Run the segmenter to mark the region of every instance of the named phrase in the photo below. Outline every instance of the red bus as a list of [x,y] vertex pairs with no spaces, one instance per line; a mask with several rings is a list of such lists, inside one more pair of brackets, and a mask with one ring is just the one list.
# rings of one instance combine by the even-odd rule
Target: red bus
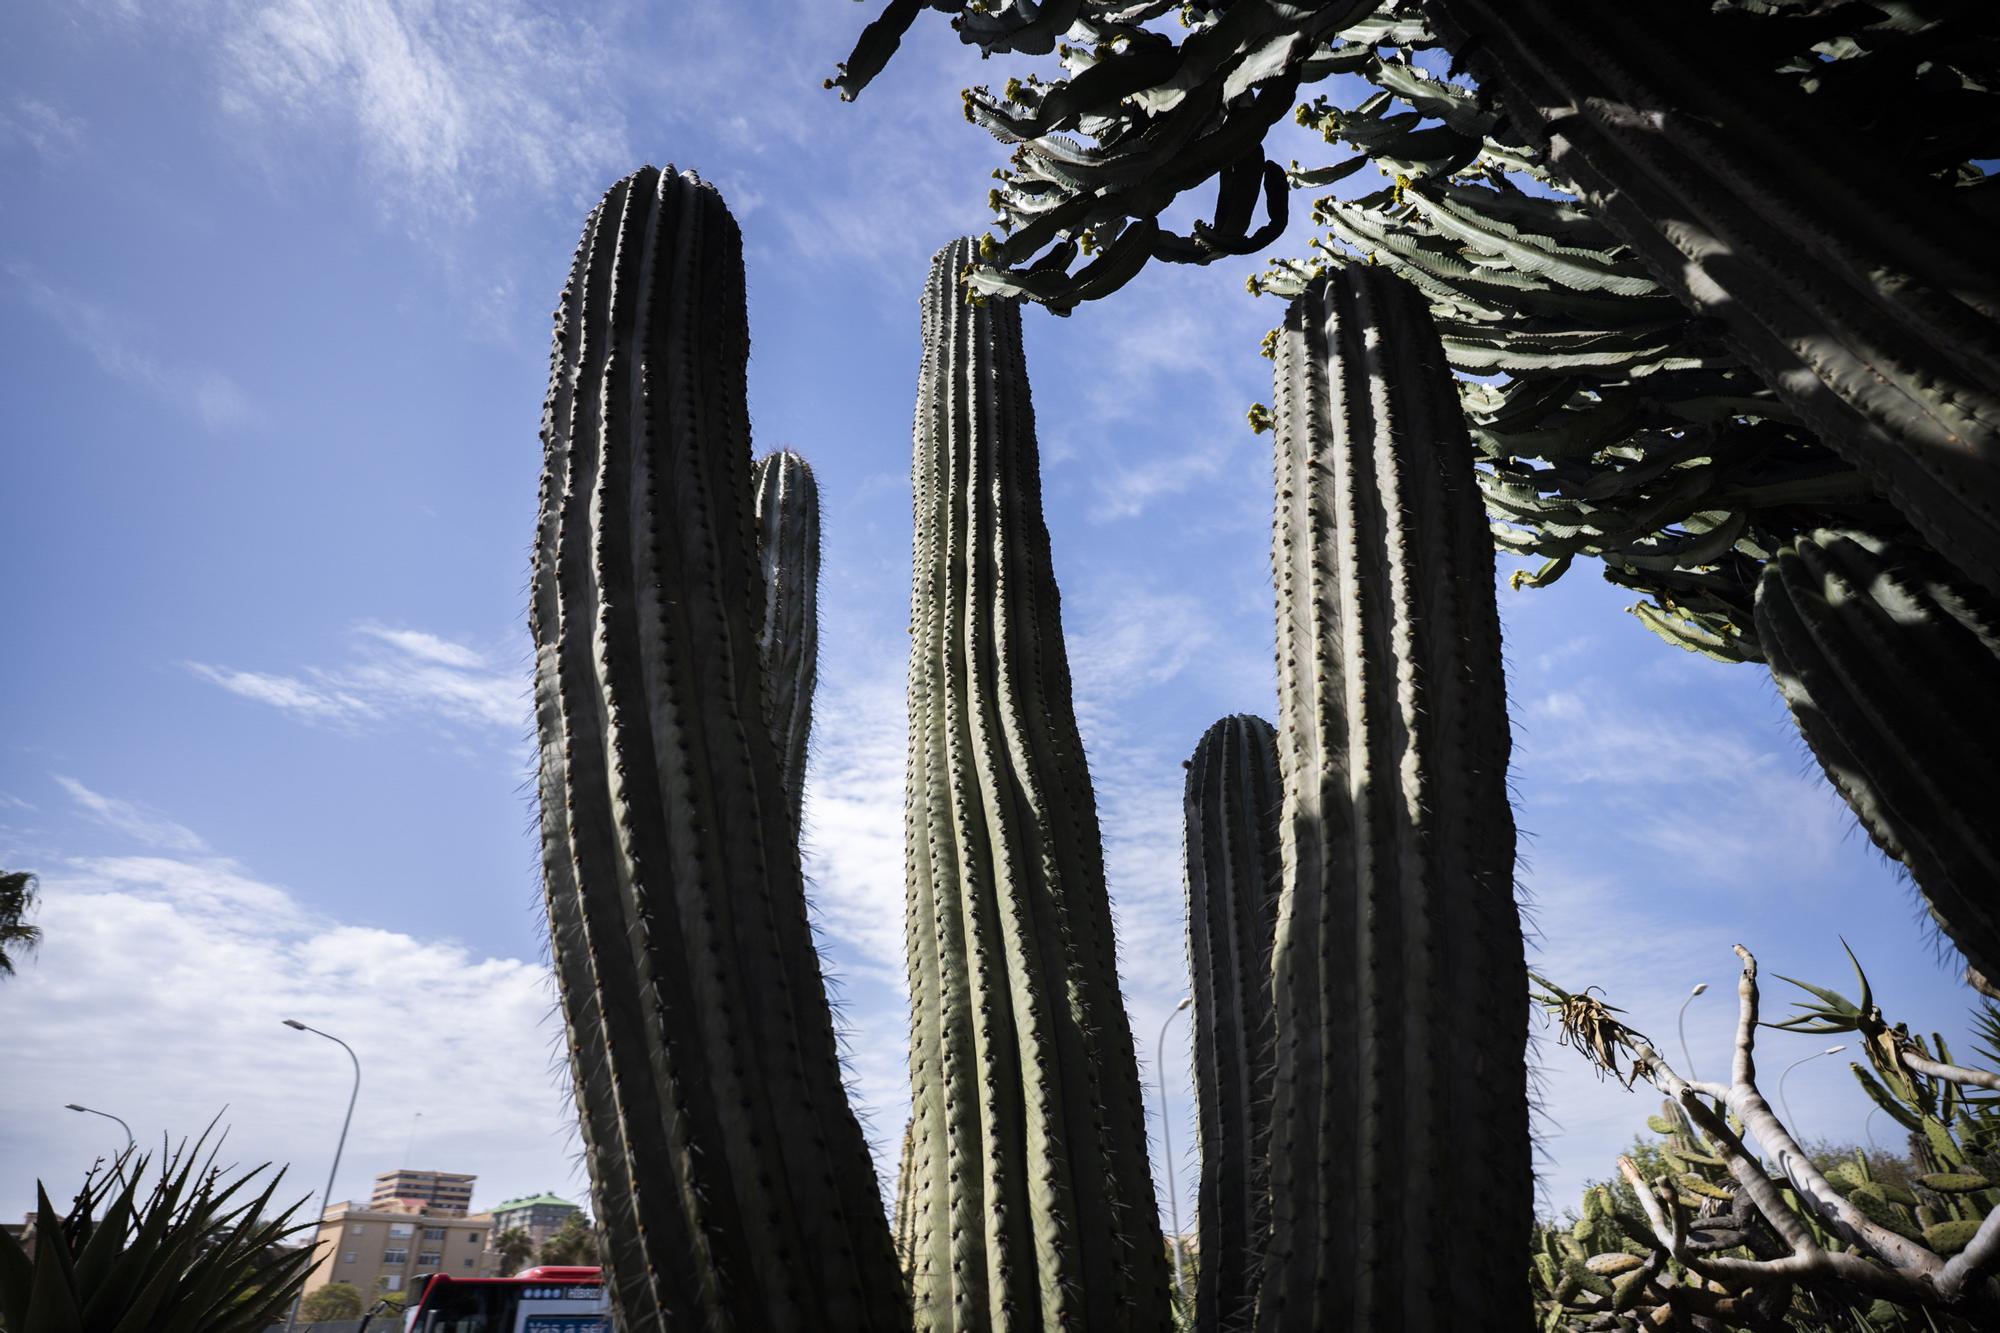
[[543,1266],[530,1268],[511,1278],[457,1278],[444,1273],[413,1276],[406,1305],[405,1333],[612,1333],[610,1307],[599,1266]]

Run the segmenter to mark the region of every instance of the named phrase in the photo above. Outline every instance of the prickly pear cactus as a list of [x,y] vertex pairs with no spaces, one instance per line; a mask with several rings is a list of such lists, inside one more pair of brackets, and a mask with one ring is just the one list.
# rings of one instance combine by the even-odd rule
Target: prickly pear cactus
[[1166,1257],[1151,1180],[1134,1048],[1116,977],[1113,933],[1095,805],[1074,713],[1047,532],[1041,514],[1038,458],[1017,306],[1007,301],[967,304],[958,282],[976,247],[959,240],[935,256],[925,294],[913,477],[915,526],[906,819],[913,1137],[909,1199],[917,1329],[1162,1330],[1168,1323]]
[[795,826],[800,820],[818,653],[817,597],[820,562],[820,507],[817,483],[807,462],[794,452],[781,449],[757,461],[753,481],[757,544],[762,590],[757,640],[766,688],[767,713]]
[[758,649],[745,365],[748,348],[739,230],[717,193],[695,176],[646,168],[615,185],[588,219],[557,318],[543,428],[545,456],[532,595],[545,890],[585,1148],[619,1326],[626,1333],[694,1327],[749,1330],[907,1327],[907,1311],[868,1149],[844,1096],[833,1028],[805,914],[798,846],[766,718]]
[[1780,691],[1823,768],[1881,850],[1906,864],[1940,926],[1981,973],[1995,976],[2000,960],[2000,830],[1983,796],[2000,789],[2000,713],[1966,701],[2000,699],[2000,603],[1912,538],[1823,528],[1802,537],[1767,563],[1755,599],[1758,635]]
[[1509,747],[1491,547],[1457,395],[1423,298],[1384,270],[1354,265],[1314,281],[1290,307],[1276,341],[1276,512],[1273,559],[1278,595],[1282,874],[1274,956],[1277,1039],[1270,1161],[1273,1220],[1256,1321],[1268,1333],[1291,1329],[1514,1330],[1528,1326],[1528,1302],[1499,1295],[1517,1291],[1533,1220],[1525,1056],[1527,981],[1513,885],[1514,831],[1505,784]]
[[1273,1040],[1270,964],[1279,867],[1277,840],[1280,792],[1275,731],[1260,717],[1240,715],[1220,719],[1202,736],[1187,767],[1184,802],[1188,949],[1193,992],[1194,1063],[1201,1153],[1195,1328],[1203,1333],[1246,1327],[1255,1305],[1257,1270],[1269,1221],[1267,1160]]

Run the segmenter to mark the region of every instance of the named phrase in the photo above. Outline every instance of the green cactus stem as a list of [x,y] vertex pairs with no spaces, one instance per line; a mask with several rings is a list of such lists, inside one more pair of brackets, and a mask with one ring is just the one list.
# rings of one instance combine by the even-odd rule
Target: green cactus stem
[[798,848],[765,715],[754,608],[758,604],[744,379],[748,347],[740,233],[718,194],[697,177],[647,167],[615,185],[588,219],[556,321],[543,429],[545,456],[532,595],[544,864],[553,947],[585,1144],[619,1326],[626,1333],[687,1329],[906,1328],[908,1314],[866,1142],[845,1100],[833,1026],[806,921]]
[[753,486],[762,594],[757,640],[766,689],[766,707],[795,826],[799,827],[816,676],[818,644],[817,599],[820,562],[820,506],[816,481],[808,464],[797,454],[783,449],[757,461]]
[[914,555],[906,792],[907,932],[911,1002],[913,1299],[918,1330],[1163,1330],[1169,1322],[1166,1259],[1151,1179],[1134,1045],[1120,995],[1098,820],[1075,715],[1040,489],[1038,455],[1017,304],[1001,298],[971,305],[958,285],[977,243],[960,239],[936,254],[923,301],[923,351],[914,434]]
[[1424,0],[1423,9],[1441,39],[1511,114],[1515,129],[1547,148],[1549,166],[1573,182],[1594,213],[1695,313],[1715,319],[1735,349],[1798,417],[1864,473],[1937,550],[1989,590],[2000,592],[2000,273],[1991,262],[1991,228],[1958,191],[1939,183],[1860,121],[1868,109],[1832,106],[1736,50],[1725,19],[1692,2],[1615,8],[1546,0]]
[[2000,603],[1911,537],[1822,528],[1798,539],[1767,564],[1756,594],[1756,625],[1775,679],[1813,753],[1880,849],[1906,865],[1939,925],[1980,973],[1993,976],[2000,965],[2000,831],[1989,798],[2000,789],[2000,724],[1991,702],[2000,698]]
[[1505,785],[1509,746],[1492,555],[1464,424],[1443,351],[1420,293],[1383,269],[1356,265],[1315,280],[1289,308],[1276,348],[1274,572],[1278,595],[1282,872],[1273,963],[1277,1031],[1270,1157],[1272,1219],[1257,1314],[1258,1329],[1525,1330],[1530,1303],[1515,1297],[1534,1224],[1526,1074],[1527,988],[1520,923],[1512,892],[1515,834]]
[[1278,819],[1281,802],[1275,731],[1260,717],[1238,715],[1221,719],[1202,736],[1188,765],[1184,801],[1188,950],[1193,992],[1193,1036],[1201,1157],[1198,1215],[1199,1258],[1194,1327],[1202,1333],[1247,1327],[1255,1304],[1258,1265],[1268,1224],[1267,1144],[1272,1083],[1271,948],[1279,880]]

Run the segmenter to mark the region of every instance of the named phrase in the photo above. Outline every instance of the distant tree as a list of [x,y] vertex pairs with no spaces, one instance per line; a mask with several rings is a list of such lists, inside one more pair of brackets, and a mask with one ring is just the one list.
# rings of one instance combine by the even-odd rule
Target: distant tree
[[35,947],[41,937],[41,931],[25,921],[34,901],[36,877],[30,872],[0,872],[0,976],[11,975],[14,970],[14,958],[9,955],[10,947],[16,954]]
[[363,1310],[363,1295],[356,1286],[345,1282],[331,1282],[317,1289],[305,1297],[300,1307],[300,1319],[316,1322],[359,1318]]
[[594,1265],[600,1263],[597,1237],[594,1229],[587,1225],[582,1213],[571,1213],[558,1232],[543,1244],[538,1259],[539,1263],[551,1265]]
[[518,1228],[511,1228],[494,1235],[492,1244],[499,1260],[499,1269],[502,1275],[511,1275],[529,1263],[535,1252],[535,1242],[530,1234]]

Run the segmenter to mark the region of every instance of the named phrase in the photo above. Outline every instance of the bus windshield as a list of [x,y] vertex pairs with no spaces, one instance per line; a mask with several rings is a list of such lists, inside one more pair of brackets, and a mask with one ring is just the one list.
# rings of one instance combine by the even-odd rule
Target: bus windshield
[[610,1325],[602,1286],[596,1283],[550,1283],[501,1279],[458,1281],[441,1275],[429,1281],[409,1319],[409,1333],[609,1333]]

